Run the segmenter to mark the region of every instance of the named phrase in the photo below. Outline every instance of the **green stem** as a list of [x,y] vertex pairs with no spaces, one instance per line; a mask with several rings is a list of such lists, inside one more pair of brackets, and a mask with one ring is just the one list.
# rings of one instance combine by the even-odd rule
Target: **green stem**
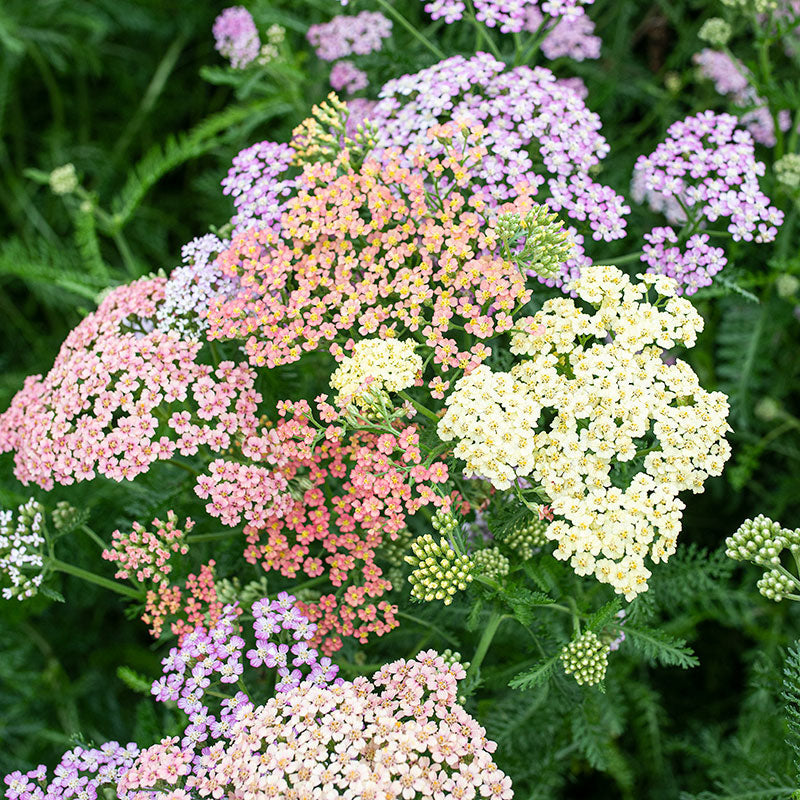
[[434,413],[416,401],[405,391],[400,391],[396,393],[403,399],[411,403],[414,408],[420,413],[432,420],[436,424],[438,424],[440,420]]
[[428,628],[434,631],[442,638],[455,647],[458,647],[458,641],[444,632],[435,625],[425,620],[406,613],[398,611],[395,616],[406,619]]
[[414,26],[408,19],[399,12],[386,0],[376,0],[378,4],[390,14],[441,61],[445,58],[445,53],[441,50],[419,31]]
[[103,550],[107,549],[107,544],[93,530],[84,524],[79,528],[83,531]]
[[494,610],[484,630],[470,664],[469,671],[473,675],[478,672],[493,639],[503,619],[508,618],[508,615],[504,615],[500,611]]
[[200,474],[200,472],[189,465],[175,459],[170,458],[165,460],[165,462],[181,468],[193,475],[196,476]]
[[139,271],[135,260],[132,254],[125,238],[121,231],[117,231],[112,234],[113,240],[122,258],[125,267],[131,276],[138,277]]
[[188,536],[185,542],[190,545],[198,542],[214,540],[225,538],[234,535],[241,535],[241,532],[237,530],[229,530],[225,531],[220,531],[216,532],[192,535]]
[[637,251],[637,252],[626,254],[622,256],[614,258],[613,261],[615,266],[640,260],[640,258],[644,251]]
[[49,567],[54,570],[65,573],[110,590],[130,598],[138,600],[142,600],[142,595],[139,591],[71,564],[55,559],[50,559],[48,563]]

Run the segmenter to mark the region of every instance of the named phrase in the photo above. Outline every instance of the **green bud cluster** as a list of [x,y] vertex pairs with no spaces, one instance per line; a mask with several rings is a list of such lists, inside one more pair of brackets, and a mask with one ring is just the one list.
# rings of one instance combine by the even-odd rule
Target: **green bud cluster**
[[548,526],[548,521],[534,519],[528,522],[519,525],[503,537],[504,543],[516,552],[524,561],[530,558],[548,542],[545,532]]
[[517,213],[511,212],[499,215],[497,219],[497,231],[503,246],[505,256],[516,263],[523,275],[530,270],[545,278],[553,277],[570,256],[574,246],[563,226],[563,222],[545,206],[537,205],[523,217]]
[[470,667],[470,662],[463,661],[460,653],[447,648],[439,654],[449,666],[456,664],[460,664],[465,671]]
[[784,299],[790,298],[797,294],[800,289],[800,279],[794,275],[785,273],[778,275],[775,279],[775,288],[778,296]]
[[760,593],[768,599],[778,602],[787,596],[794,595],[797,590],[797,583],[792,577],[777,569],[772,569],[764,572],[764,573],[757,583],[757,587]]
[[790,153],[777,160],[774,165],[775,172],[778,182],[791,189],[797,189],[800,185],[800,154],[796,153]]
[[578,684],[594,685],[600,683],[605,676],[608,665],[609,646],[603,643],[594,632],[588,631],[577,638],[573,640],[562,649],[560,656],[565,672],[572,675]]
[[467,555],[459,555],[451,548],[446,539],[441,539],[438,545],[430,534],[423,534],[411,544],[412,555],[405,556],[405,561],[414,567],[408,581],[412,584],[412,597],[423,601],[442,600],[446,606],[451,603],[456,591],[463,591],[472,580],[471,570],[472,562]]
[[84,523],[85,523],[89,515],[86,509],[80,510],[71,505],[66,501],[59,501],[55,507],[51,514],[53,525],[56,531],[63,533],[68,533]]
[[796,564],[800,564],[800,528],[792,530],[783,527],[777,522],[759,514],[756,518],[745,520],[736,532],[726,540],[726,555],[736,560],[749,561],[765,569],[764,575],[760,578],[757,584],[760,593],[766,598],[777,602],[787,597],[791,599],[799,599],[800,581],[783,566],[781,558],[784,550],[788,549]]
[[723,19],[718,17],[714,17],[705,21],[699,30],[698,35],[701,40],[706,42],[715,48],[721,48],[725,46],[730,39],[732,32],[730,24]]
[[392,540],[387,538],[381,545],[381,555],[391,566],[396,567],[403,564],[405,556],[411,543],[413,536],[407,527],[398,532],[396,539]]
[[778,523],[763,515],[759,515],[755,518],[745,520],[734,534],[726,539],[726,555],[735,560],[752,562],[763,567],[779,566],[781,562],[781,553],[788,547],[793,554],[800,555],[800,529],[791,530],[784,528]]
[[777,9],[778,5],[777,0],[722,0],[723,4],[727,6],[743,12],[749,14],[753,12],[757,14],[766,14]]
[[498,580],[507,575],[509,571],[510,565],[509,560],[495,547],[478,550],[472,554],[473,569],[476,574],[480,574],[492,579]]
[[446,511],[439,507],[432,519],[432,527],[438,532],[445,536],[447,536],[456,530],[459,526],[459,521],[451,511]]

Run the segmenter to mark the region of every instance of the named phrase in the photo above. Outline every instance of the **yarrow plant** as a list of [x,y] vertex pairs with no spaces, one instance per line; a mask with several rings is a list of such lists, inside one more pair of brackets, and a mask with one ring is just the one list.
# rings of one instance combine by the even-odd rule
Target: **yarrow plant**
[[259,53],[261,44],[257,28],[249,11],[244,6],[236,6],[225,9],[215,20],[213,30],[217,51],[230,61],[231,66],[235,69],[240,69],[245,67],[255,60]]
[[[667,137],[652,154],[638,158],[634,172],[633,195],[638,202],[647,201],[653,209],[664,213],[671,225],[679,223],[684,227],[677,233],[672,226],[655,228],[644,236],[648,243],[641,258],[650,272],[675,278],[681,290],[691,294],[701,287],[710,285],[712,278],[727,262],[723,250],[709,245],[709,234],[760,243],[773,242],[784,215],[759,188],[759,177],[765,173],[764,164],[756,160],[752,136],[738,128],[735,116],[708,111],[675,123],[667,130]],[[723,218],[729,218],[725,231],[703,232]]]
[[[661,352],[678,344],[693,346],[703,321],[688,301],[675,297],[675,282],[665,277],[642,276],[642,283],[633,283],[615,267],[591,267],[572,286],[579,299],[596,309],[588,314],[567,298],[548,300],[533,317],[518,321],[510,349],[519,359],[509,372],[494,372],[484,365],[458,381],[446,400],[447,410],[437,427],[441,439],[457,441],[454,454],[465,461],[468,471],[486,477],[499,489],[509,488],[517,479],[529,476],[539,485],[556,519],[546,530],[547,537],[558,542],[555,557],[569,560],[578,575],[593,574],[629,599],[647,588],[646,554],[658,563],[675,552],[683,503],[677,498],[681,490],[701,491],[706,477],[720,474],[730,451],[726,440],[728,406],[724,394],[704,391],[686,362],[664,363]],[[657,295],[654,304],[646,299],[651,287]]]
[[12,510],[0,510],[0,574],[3,578],[2,597],[6,600],[14,598],[21,600],[32,597],[37,593],[42,581],[44,563],[41,551],[45,541],[42,534],[43,506],[32,498],[27,502],[20,505],[15,516]]

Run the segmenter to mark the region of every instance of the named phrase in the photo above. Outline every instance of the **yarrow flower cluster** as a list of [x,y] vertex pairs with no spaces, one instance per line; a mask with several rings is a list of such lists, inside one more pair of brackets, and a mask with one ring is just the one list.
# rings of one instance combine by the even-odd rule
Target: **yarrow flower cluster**
[[116,578],[121,579],[133,578],[140,583],[146,582],[159,583],[166,581],[173,568],[170,560],[175,553],[184,555],[189,551],[186,536],[195,524],[191,519],[186,519],[179,529],[177,515],[171,509],[167,514],[166,522],[156,519],[152,520],[153,531],[149,531],[138,522],[134,522],[131,532],[125,533],[115,530],[112,534],[112,547],[103,551],[102,557],[117,564]]
[[351,682],[324,687],[305,684],[275,697],[236,724],[227,743],[218,743],[202,755],[199,768],[186,784],[204,796],[217,791],[234,800],[256,796],[289,797],[420,797],[429,800],[442,797],[482,797],[494,800],[509,800],[513,795],[510,779],[494,764],[491,755],[497,745],[485,738],[485,732],[457,702],[458,681],[466,675],[459,664],[449,665],[433,651],[423,651],[410,661],[399,660],[382,668],[369,679],[360,677]]
[[[694,55],[694,60],[697,65],[700,75],[712,81],[718,93],[729,98],[734,105],[742,109],[740,121],[741,126],[748,130],[756,142],[772,148],[776,143],[774,119],[767,103],[758,95],[753,87],[753,79],[747,67],[739,60],[723,51],[706,48]],[[791,113],[787,110],[781,110],[778,115],[778,123],[781,130],[786,131],[791,127]]]
[[[622,197],[590,176],[610,149],[600,133],[600,117],[587,109],[578,92],[544,68],[517,67],[508,71],[503,63],[482,52],[469,59],[454,56],[418,73],[390,81],[380,90],[380,101],[369,115],[381,133],[375,155],[405,152],[400,164],[411,165],[413,149],[420,145],[433,155],[442,152],[443,144],[427,134],[432,124],[455,119],[480,134],[480,143],[487,151],[471,175],[470,189],[492,208],[522,194],[545,203],[553,211],[562,211],[595,240],[610,241],[625,236],[625,217],[630,210]],[[568,229],[576,249],[558,276],[541,280],[548,285],[561,285],[577,275],[581,267],[589,263],[583,249],[583,235],[573,225]]]
[[[519,477],[531,476],[549,496],[555,520],[546,528],[546,537],[559,543],[554,556],[569,560],[578,575],[593,574],[629,599],[646,589],[650,573],[643,563],[647,553],[657,564],[675,552],[683,504],[677,497],[680,490],[702,491],[706,477],[720,474],[731,450],[726,441],[728,405],[724,394],[706,392],[686,362],[664,363],[661,352],[679,343],[692,347],[703,321],[688,301],[675,297],[675,282],[662,276],[642,276],[643,283],[634,284],[615,267],[591,267],[572,286],[578,297],[597,310],[589,315],[568,298],[549,299],[537,314],[518,323],[519,331],[512,336],[511,352],[521,358],[508,373],[494,373],[484,366],[460,379],[446,401],[447,409],[438,426],[440,439],[457,441],[454,454],[466,462],[468,471],[484,476],[498,488],[507,488]],[[654,305],[645,299],[650,286],[659,295]]]
[[510,561],[495,547],[478,550],[471,555],[473,569],[476,573],[484,575],[495,580],[500,580],[509,573],[510,567]]
[[608,665],[608,655],[610,651],[610,646],[603,643],[593,631],[587,631],[577,638],[573,640],[562,649],[560,656],[565,673],[571,674],[579,685],[596,685],[604,679]]
[[[394,606],[381,597],[393,587],[376,562],[377,552],[384,542],[395,539],[405,527],[407,517],[426,505],[449,507],[453,498],[440,496],[433,489],[448,478],[447,466],[437,460],[423,468],[417,427],[397,421],[394,434],[358,431],[347,436],[335,423],[328,426],[321,437],[307,401],[279,403],[280,422],[243,441],[242,454],[253,466],[222,460],[214,461],[210,477],[199,476],[196,493],[211,500],[206,510],[227,524],[238,524],[242,515],[247,521],[244,530],[246,542],[245,560],[294,579],[301,572],[312,578],[327,575],[332,591],[321,589],[317,599],[304,598],[300,608],[318,626],[315,641],[327,654],[341,648],[343,635],[365,642],[370,634],[382,635],[397,625]],[[338,412],[318,397],[322,414],[335,421]],[[340,482],[335,489],[323,490],[329,475]]]
[[[511,312],[530,297],[523,276],[497,253],[496,220],[485,221],[479,214],[484,208],[481,198],[464,191],[469,183],[469,165],[482,157],[486,149],[469,145],[469,133],[457,125],[430,129],[429,135],[450,143],[443,156],[434,158],[419,150],[410,169],[393,157],[381,163],[368,158],[358,170],[347,169],[347,151],[334,162],[306,165],[303,179],[310,185],[291,199],[278,234],[270,230],[250,230],[233,238],[231,247],[218,258],[225,273],[241,280],[241,292],[229,301],[217,300],[209,313],[209,338],[241,338],[252,365],[273,367],[299,360],[303,353],[353,335],[400,339],[405,331],[421,333],[441,370],[476,367],[491,352],[481,341],[511,328]],[[449,330],[456,323],[479,340],[463,351]],[[428,191],[429,182],[450,182],[441,202]],[[508,204],[498,210],[526,210],[530,206]]]
[[27,502],[19,506],[15,519],[13,510],[0,509],[0,576],[4,579],[1,593],[4,600],[15,598],[21,601],[36,595],[43,579],[43,571],[44,562],[41,549],[45,542],[42,532],[44,521],[44,508],[34,498],[30,498]]
[[379,12],[363,11],[353,16],[340,15],[333,18],[330,22],[312,25],[307,31],[307,39],[314,48],[318,57],[326,61],[333,61],[353,55],[364,55],[381,50],[385,39],[391,35],[392,21]]
[[210,299],[220,296],[229,297],[238,289],[236,281],[222,273],[215,263],[216,256],[229,246],[229,242],[218,238],[211,233],[191,241],[182,248],[183,265],[173,270],[164,287],[164,298],[156,310],[156,328],[162,332],[175,331],[181,339],[201,340],[208,325],[206,318]]
[[344,92],[347,94],[353,94],[366,88],[368,84],[368,78],[367,73],[357,67],[350,60],[343,60],[336,63],[332,69],[330,75],[330,83],[332,88],[337,92]]
[[[584,5],[590,5],[594,0],[512,0],[474,0],[474,10],[477,21],[492,29],[496,28],[502,33],[520,33],[524,31],[540,36],[544,34],[540,47],[546,58],[553,59],[566,56],[578,60],[599,58],[601,41],[594,33],[594,23],[586,14]],[[425,0],[425,10],[434,20],[442,19],[449,25],[463,19],[467,8],[464,0]]]
[[234,435],[248,435],[258,424],[254,412],[260,396],[253,388],[255,373],[246,366],[223,361],[215,368],[197,361],[202,343],[179,339],[175,333],[156,329],[157,310],[165,295],[165,278],[142,279],[113,290],[94,313],[88,315],[66,338],[50,372],[44,377],[30,376],[0,418],[0,452],[15,451],[15,476],[25,484],[34,482],[48,491],[56,483],[65,485],[103,475],[115,481],[129,480],[147,471],[154,462],[171,458],[174,454],[193,455],[201,445],[217,452],[229,448]]
[[381,339],[368,338],[355,343],[350,356],[344,357],[330,379],[330,386],[338,392],[337,400],[341,402],[349,398],[359,401],[366,402],[370,392],[398,392],[413,386],[421,373],[423,364],[422,359],[415,351],[415,342],[411,340]]
[[[666,138],[649,156],[641,156],[636,162],[632,191],[637,202],[648,201],[655,210],[664,212],[671,223],[691,223],[690,231],[728,217],[727,231],[736,240],[767,242],[773,241],[783,220],[783,212],[771,205],[768,197],[760,190],[758,178],[765,173],[764,164],[756,160],[752,137],[747,132],[737,129],[737,120],[734,116],[707,111],[670,125]],[[671,227],[653,229],[642,259],[652,273],[665,274],[680,281],[681,288],[690,292],[711,282],[711,277],[727,261],[706,244],[709,240],[693,235],[675,253],[664,247],[664,242],[679,243],[679,237]]]
[[253,145],[241,151],[233,160],[231,168],[222,182],[223,194],[233,197],[236,213],[232,219],[235,235],[251,227],[274,227],[279,221],[287,206],[288,199],[296,189],[296,183],[288,171],[295,156],[294,149],[290,145],[265,141]]
[[132,742],[124,746],[115,741],[109,741],[97,748],[78,746],[64,753],[51,778],[44,764],[26,772],[16,771],[4,776],[5,800],[74,800],[102,797],[102,787],[108,787],[113,791],[119,780],[132,765],[139,753],[139,747]]
[[753,519],[746,519],[736,532],[726,540],[726,556],[741,561],[749,561],[765,569],[763,576],[758,580],[757,588],[762,595],[777,602],[786,597],[800,601],[800,579],[783,566],[781,555],[788,550],[796,565],[800,556],[800,528],[792,530],[783,527],[778,523],[761,514]]
[[240,69],[245,67],[255,60],[259,53],[261,44],[256,26],[250,13],[242,6],[236,6],[225,9],[216,19],[213,26],[213,33],[215,40],[215,47],[220,54],[229,60],[233,68]]

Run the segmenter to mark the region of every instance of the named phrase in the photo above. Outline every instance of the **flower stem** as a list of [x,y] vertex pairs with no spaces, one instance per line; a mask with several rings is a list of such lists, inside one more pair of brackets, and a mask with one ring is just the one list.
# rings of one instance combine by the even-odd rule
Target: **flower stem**
[[415,27],[408,19],[399,12],[386,0],[377,0],[378,4],[390,14],[441,61],[445,58],[445,53],[441,50],[419,31]]
[[71,564],[55,559],[50,559],[48,564],[51,569],[65,573],[110,590],[133,599],[142,600],[141,592],[99,575]]
[[171,459],[165,459],[165,462],[171,464],[180,468],[186,471],[195,476],[200,475],[199,471],[195,469],[189,465],[178,460],[170,458]]
[[85,524],[80,526],[80,529],[86,533],[100,548],[104,550],[107,549],[107,544],[99,535],[86,525]]
[[484,630],[470,664],[469,672],[473,675],[478,672],[493,639],[501,623],[509,615],[504,615],[499,610],[494,610]]
[[400,391],[396,393],[403,399],[411,403],[414,408],[420,413],[432,420],[436,424],[438,424],[440,420],[433,412],[413,399],[406,391]]

